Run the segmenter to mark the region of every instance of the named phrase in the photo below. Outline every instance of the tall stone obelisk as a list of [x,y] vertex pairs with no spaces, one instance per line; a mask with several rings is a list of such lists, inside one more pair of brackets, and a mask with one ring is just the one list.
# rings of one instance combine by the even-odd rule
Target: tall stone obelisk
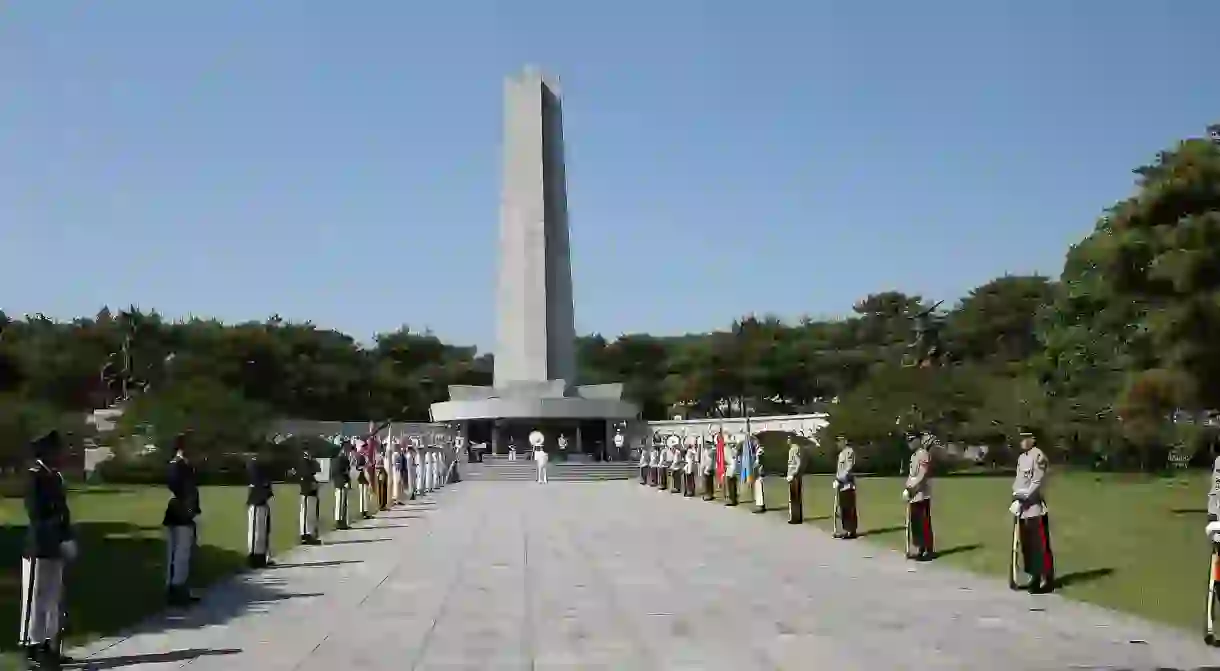
[[638,417],[639,408],[622,398],[622,383],[580,385],[576,377],[574,316],[561,105],[556,81],[531,68],[505,82],[502,190],[500,208],[494,373],[493,386],[450,385],[449,400],[431,405],[431,420],[457,425],[461,436],[490,443],[492,453],[505,454],[509,440],[523,447],[530,432],[540,430],[551,441],[564,434],[575,437],[575,452],[581,452],[584,438],[606,450],[616,426]]
[[515,383],[565,380],[569,385],[575,383],[575,335],[561,105],[556,81],[531,68],[505,81],[503,178],[500,213],[497,325],[494,376],[497,388],[507,388]]

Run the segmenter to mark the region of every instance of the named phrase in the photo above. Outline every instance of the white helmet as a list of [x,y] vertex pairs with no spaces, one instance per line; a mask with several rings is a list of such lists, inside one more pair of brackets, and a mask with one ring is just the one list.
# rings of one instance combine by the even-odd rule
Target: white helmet
[[534,430],[530,433],[528,438],[529,444],[536,448],[539,448],[543,446],[545,442],[545,436],[539,431]]

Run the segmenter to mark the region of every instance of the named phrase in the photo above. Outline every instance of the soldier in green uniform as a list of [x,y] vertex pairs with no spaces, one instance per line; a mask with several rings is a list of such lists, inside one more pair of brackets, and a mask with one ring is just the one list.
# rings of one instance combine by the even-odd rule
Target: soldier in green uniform
[[930,434],[908,434],[908,444],[912,452],[903,493],[903,497],[908,506],[908,538],[910,545],[907,557],[921,561],[928,561],[934,557],[934,541],[931,505],[931,459],[930,448],[933,440]]
[[803,461],[801,448],[794,442],[790,442],[789,447],[786,479],[789,487],[789,524],[803,524]]
[[32,442],[31,446],[35,459],[34,465],[28,470],[25,506],[29,521],[22,562],[21,609],[19,640],[31,668],[56,668],[73,661],[63,655],[55,643],[61,638],[64,565],[77,557],[77,550],[59,462],[63,445],[58,432],[52,431]]
[[1020,433],[1020,445],[1021,453],[1017,461],[1016,475],[1012,485],[1012,503],[1010,507],[1019,528],[1019,537],[1025,571],[1030,577],[1029,592],[1034,593],[1045,593],[1054,589],[1054,565],[1049,524],[1049,514],[1044,495],[1044,487],[1048,469],[1048,461],[1045,455],[1036,445],[1036,439],[1033,433],[1023,429]]
[[854,449],[848,444],[845,436],[837,436],[836,440],[839,450],[837,458],[835,478],[831,483],[835,493],[834,523],[835,525],[834,538],[853,539],[857,537],[857,485],[854,471],[855,461]]

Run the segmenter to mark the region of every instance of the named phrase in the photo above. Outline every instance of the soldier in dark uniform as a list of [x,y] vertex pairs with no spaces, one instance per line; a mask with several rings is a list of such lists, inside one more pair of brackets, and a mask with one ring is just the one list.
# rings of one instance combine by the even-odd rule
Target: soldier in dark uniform
[[197,471],[187,457],[188,437],[184,434],[175,437],[175,455],[168,465],[167,486],[171,493],[163,518],[163,525],[166,530],[166,590],[167,602],[174,606],[187,605],[198,600],[190,591],[189,584],[194,554],[198,544],[196,519],[201,514]]
[[371,486],[369,474],[369,457],[358,448],[355,450],[355,466],[357,473],[357,486],[359,513],[362,519],[369,519],[373,516],[370,510]]
[[69,661],[52,642],[60,639],[63,587],[63,574],[65,563],[73,560],[77,554],[63,479],[59,469],[62,442],[58,432],[52,431],[31,443],[36,463],[28,470],[25,506],[29,521],[22,563],[21,614],[19,640],[26,653],[28,664],[34,668],[56,668]]
[[308,545],[314,545],[319,544],[319,521],[320,515],[319,484],[317,480],[317,475],[320,471],[320,467],[307,449],[302,452],[301,462],[299,467],[300,489],[300,508],[299,512],[300,532],[300,543]]
[[386,468],[386,458],[384,453],[378,452],[373,455],[374,465],[376,510],[380,511],[385,511],[388,507],[388,494],[389,474]]
[[248,531],[247,542],[249,567],[260,568],[273,564],[269,558],[269,549],[271,526],[270,500],[273,495],[272,481],[267,467],[256,454],[248,463],[248,484],[247,511]]
[[348,502],[351,483],[351,470],[352,466],[348,447],[344,446],[333,460],[330,466],[330,473],[331,481],[334,491],[334,520],[336,529],[344,530],[349,528],[349,507]]

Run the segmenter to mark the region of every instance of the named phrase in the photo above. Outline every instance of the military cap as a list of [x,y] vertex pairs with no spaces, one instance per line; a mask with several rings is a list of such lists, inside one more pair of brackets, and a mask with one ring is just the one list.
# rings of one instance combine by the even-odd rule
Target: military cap
[[39,455],[49,453],[62,448],[62,439],[60,433],[56,430],[52,430],[31,441],[31,448],[35,454]]

